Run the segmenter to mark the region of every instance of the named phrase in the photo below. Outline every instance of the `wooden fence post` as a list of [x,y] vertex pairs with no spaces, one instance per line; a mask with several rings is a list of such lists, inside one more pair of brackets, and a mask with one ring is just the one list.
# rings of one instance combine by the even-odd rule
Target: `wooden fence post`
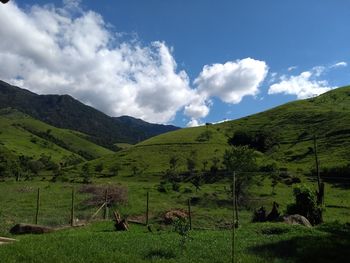
[[192,224],[191,209],[191,201],[192,200],[188,199],[188,210],[189,224],[190,230],[192,230]]
[[108,218],[108,189],[106,189],[105,192],[105,206],[104,215],[104,219],[107,220]]
[[35,220],[35,224],[38,224],[38,218],[40,203],[40,188],[38,188],[37,193],[37,202],[36,213]]
[[147,192],[146,205],[146,225],[148,225],[149,221],[149,192]]
[[70,222],[72,227],[74,226],[74,221],[75,213],[74,208],[75,194],[75,190],[74,185],[72,189],[71,204],[71,218]]
[[236,226],[235,217],[236,202],[235,197],[235,172],[233,172],[232,181],[232,206],[233,204],[232,211],[233,211],[232,216],[232,263],[236,262],[235,261],[235,228]]

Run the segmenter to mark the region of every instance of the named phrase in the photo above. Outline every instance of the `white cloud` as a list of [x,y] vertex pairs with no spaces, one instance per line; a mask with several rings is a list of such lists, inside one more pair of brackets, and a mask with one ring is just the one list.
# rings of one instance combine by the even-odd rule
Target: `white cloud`
[[288,71],[292,71],[298,68],[297,67],[297,66],[292,66],[288,68]]
[[298,99],[303,99],[315,96],[315,95],[319,95],[328,91],[335,87],[330,86],[327,81],[317,79],[321,76],[325,69],[324,67],[314,67],[312,70],[303,72],[299,75],[292,76],[288,76],[284,75],[280,77],[281,82],[271,85],[268,91],[268,94],[277,94],[281,93],[291,95],[296,95]]
[[329,67],[332,68],[343,67],[347,67],[348,64],[346,64],[348,63],[343,61],[341,62],[336,63]]
[[187,124],[186,126],[189,127],[197,127],[202,125],[199,121],[195,119],[191,119]]
[[237,104],[241,102],[242,98],[249,95],[254,96],[258,94],[260,85],[267,75],[268,68],[265,62],[246,57],[245,59],[227,62],[224,64],[205,65],[198,78],[195,79],[194,83],[197,87],[200,94],[204,94],[204,96],[209,97],[214,96],[219,98],[223,101],[227,103]]
[[156,41],[148,45],[143,45],[136,38],[125,40],[123,33],[113,32],[100,15],[95,12],[83,10],[80,5],[81,0],[63,0],[63,7],[59,8],[53,5],[33,6],[28,9],[22,9],[13,1],[6,5],[0,5],[0,59],[2,66],[0,70],[0,79],[42,94],[68,94],[112,116],[129,115],[153,122],[164,123],[171,121],[179,110],[184,109],[184,114],[191,119],[190,125],[199,125],[201,119],[208,115],[211,107],[211,97],[215,96],[228,103],[239,103],[244,96],[259,94],[259,86],[266,76],[268,68],[265,62],[249,58],[220,64],[206,65],[191,87],[187,72],[178,70],[172,49],[163,42]]
[[53,93],[68,94],[113,116],[128,115],[142,118],[148,121],[164,123],[171,120],[179,110],[191,102],[196,93],[190,88],[188,75],[183,71],[178,72],[176,63],[169,48],[162,42],[155,42],[148,46],[143,46],[136,41],[119,42],[114,38],[115,34],[109,31],[104,21],[100,15],[94,12],[88,11],[73,15],[70,10],[79,7],[79,1],[66,0],[63,8],[48,6],[43,7],[35,6],[28,10],[20,9],[14,2],[0,8],[0,60],[3,65],[0,69],[0,78],[15,84],[21,84],[26,88],[41,94]]

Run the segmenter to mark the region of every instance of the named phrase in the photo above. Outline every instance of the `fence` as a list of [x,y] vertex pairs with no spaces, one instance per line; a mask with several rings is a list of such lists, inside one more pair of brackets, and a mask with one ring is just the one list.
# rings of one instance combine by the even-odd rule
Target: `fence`
[[[17,182],[9,181],[0,183],[0,232],[7,232],[10,227],[17,223],[35,223],[50,226],[72,225],[88,221],[110,219],[112,210],[118,210],[122,216],[128,217],[129,221],[155,225],[169,222],[169,217],[183,216],[188,218],[193,229],[227,229],[232,228],[232,191],[230,187],[233,181],[227,180],[221,182],[201,185],[199,189],[188,182],[180,184],[180,188],[175,191],[171,189],[167,192],[159,192],[159,182],[126,182],[122,185],[114,184],[100,186],[90,185],[42,182]],[[266,176],[259,181],[253,183],[250,187],[251,196],[245,196],[243,200],[238,200],[240,223],[244,224],[251,221],[253,210],[265,205],[268,211],[275,200],[279,204],[282,214],[288,204],[293,202],[293,179],[286,183],[291,178],[297,178],[295,174],[291,174],[283,181],[279,181],[275,186],[271,178]],[[350,189],[350,178],[323,177],[326,183],[325,208],[325,220],[330,221],[334,219],[345,221],[350,217],[350,195],[347,190]],[[309,178],[305,183],[312,187],[316,185],[315,178]]]

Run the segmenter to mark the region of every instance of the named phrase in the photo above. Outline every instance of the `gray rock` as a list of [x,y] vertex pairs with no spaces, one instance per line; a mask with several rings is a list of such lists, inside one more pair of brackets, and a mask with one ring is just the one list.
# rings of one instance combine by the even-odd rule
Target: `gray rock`
[[293,215],[288,215],[283,217],[283,222],[287,224],[296,225],[294,224],[302,225],[308,227],[312,227],[312,226],[308,219],[301,215],[297,214]]

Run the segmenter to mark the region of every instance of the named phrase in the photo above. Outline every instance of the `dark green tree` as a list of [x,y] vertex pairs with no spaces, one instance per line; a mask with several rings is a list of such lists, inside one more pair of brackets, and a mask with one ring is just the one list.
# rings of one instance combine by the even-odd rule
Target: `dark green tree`
[[90,167],[88,163],[86,163],[82,166],[81,170],[83,179],[83,183],[85,184],[88,184],[92,182],[91,178]]

